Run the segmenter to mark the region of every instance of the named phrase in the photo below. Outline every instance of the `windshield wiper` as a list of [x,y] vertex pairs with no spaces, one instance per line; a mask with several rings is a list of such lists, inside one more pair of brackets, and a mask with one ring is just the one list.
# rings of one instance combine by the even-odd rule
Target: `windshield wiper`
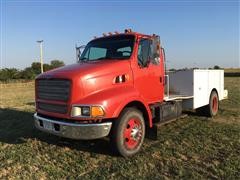
[[129,57],[103,57],[95,59],[96,60],[109,59],[125,59]]
[[112,59],[112,57],[100,57],[102,58],[93,59],[95,60],[99,60],[108,59]]
[[129,57],[102,57],[95,59],[93,59],[89,60],[89,59],[85,57],[79,60],[81,61],[78,62],[88,62],[102,60],[107,59],[105,60],[110,59],[125,59]]
[[78,60],[80,61],[77,62],[87,62],[89,59],[85,57]]
[[128,57],[114,57],[114,59],[126,59],[130,57]]

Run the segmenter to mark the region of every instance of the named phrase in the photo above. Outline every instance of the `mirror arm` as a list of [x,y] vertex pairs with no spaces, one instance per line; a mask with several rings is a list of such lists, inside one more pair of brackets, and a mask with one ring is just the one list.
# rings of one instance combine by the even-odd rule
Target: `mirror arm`
[[81,49],[85,48],[87,46],[83,45],[79,46],[76,45],[75,47],[76,51],[76,61],[79,62],[80,61],[81,53]]

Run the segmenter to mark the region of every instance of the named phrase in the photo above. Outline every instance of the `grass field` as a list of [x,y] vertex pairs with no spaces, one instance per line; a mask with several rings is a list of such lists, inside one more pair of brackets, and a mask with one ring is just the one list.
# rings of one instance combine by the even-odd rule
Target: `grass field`
[[223,72],[232,73],[239,73],[240,72],[240,68],[227,68],[223,70],[225,71]]
[[108,139],[103,139],[91,141],[77,141],[61,138],[43,133],[33,128],[34,96],[34,88],[32,84],[21,85],[17,84],[13,84],[1,86],[0,95],[0,179],[6,178],[37,179],[54,179],[58,178],[83,179],[121,179],[125,178],[134,179],[151,179],[155,178],[162,179],[188,178],[195,179],[240,179],[240,173],[240,77],[229,78],[225,78],[225,86],[229,91],[229,99],[220,103],[220,113],[213,119],[209,119],[205,117],[200,117],[193,113],[185,118],[161,127],[158,133],[159,137],[157,141],[146,139],[142,151],[134,157],[127,159],[115,156],[111,153]]
[[229,69],[224,69],[224,75],[227,77],[239,77],[240,75],[240,68],[227,68]]

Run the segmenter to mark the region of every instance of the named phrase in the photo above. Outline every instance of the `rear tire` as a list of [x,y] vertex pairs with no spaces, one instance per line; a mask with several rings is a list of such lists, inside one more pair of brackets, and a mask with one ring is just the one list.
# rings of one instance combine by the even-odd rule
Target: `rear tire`
[[145,124],[144,119],[142,113],[138,110],[134,108],[127,108],[125,109],[124,109],[119,118],[114,122],[112,130],[111,139],[111,144],[113,148],[114,151],[125,157],[133,156],[135,154],[140,151],[142,145],[144,140],[145,134]]
[[201,108],[199,108],[198,112],[202,114],[204,114],[209,117],[213,117],[213,116],[217,115],[219,107],[219,100],[218,95],[216,91],[212,91],[209,99],[209,104]]

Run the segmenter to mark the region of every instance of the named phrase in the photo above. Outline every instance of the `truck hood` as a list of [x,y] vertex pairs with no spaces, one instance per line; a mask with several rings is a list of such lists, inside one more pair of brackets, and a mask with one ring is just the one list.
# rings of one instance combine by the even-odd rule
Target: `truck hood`
[[102,90],[111,88],[114,84],[114,80],[117,76],[125,74],[131,75],[130,60],[102,60],[100,61],[86,62],[69,65],[49,71],[42,74],[37,77],[37,79],[67,79],[71,80],[72,84],[71,102],[74,103],[79,102],[81,99],[94,93]]
[[84,62],[68,65],[58,68],[51,70],[39,75],[36,79],[43,79],[48,78],[46,79],[52,78],[56,78],[73,79],[78,78],[82,75],[91,74],[91,76],[97,76],[116,71],[116,68],[113,67],[122,66],[126,66],[123,64],[125,64],[129,61],[125,60],[102,60],[100,61]]

